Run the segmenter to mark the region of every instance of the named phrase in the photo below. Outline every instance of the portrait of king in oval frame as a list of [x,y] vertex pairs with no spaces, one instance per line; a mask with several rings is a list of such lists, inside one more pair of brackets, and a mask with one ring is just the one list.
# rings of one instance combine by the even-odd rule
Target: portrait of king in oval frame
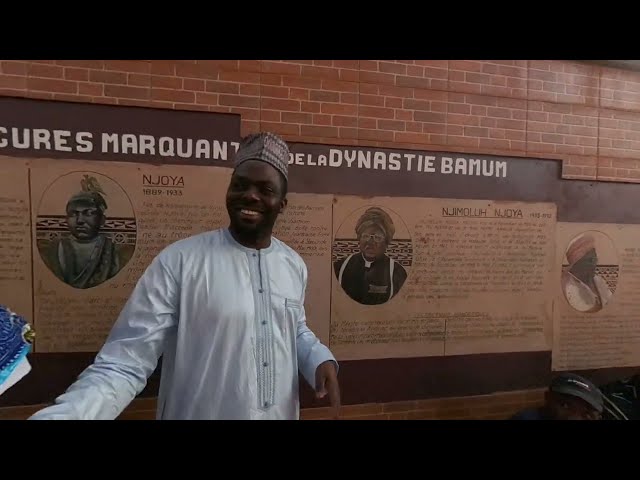
[[572,238],[566,247],[561,273],[561,286],[564,297],[568,304],[575,310],[582,313],[594,313],[603,310],[612,300],[618,285],[620,271],[618,254],[613,240],[603,232],[593,230],[584,232]]
[[35,229],[37,247],[41,258],[47,267],[59,280],[76,289],[90,289],[109,282],[119,274],[131,259],[135,251],[137,238],[137,225],[132,203],[125,191],[115,180],[103,174],[90,171],[75,171],[56,178],[45,190],[39,202]]
[[376,205],[369,205],[355,210],[345,219],[336,232],[332,248],[332,259],[334,275],[342,291],[355,301],[363,305],[379,305],[384,304],[395,298],[405,285],[413,261],[413,243],[407,226],[397,213],[387,207]]

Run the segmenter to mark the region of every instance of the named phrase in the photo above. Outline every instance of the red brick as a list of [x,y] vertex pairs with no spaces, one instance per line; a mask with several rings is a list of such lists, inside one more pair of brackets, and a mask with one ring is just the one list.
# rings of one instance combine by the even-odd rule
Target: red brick
[[259,73],[228,71],[221,71],[218,75],[218,80],[227,82],[248,83],[258,84],[261,83],[261,76]]
[[369,60],[360,60],[359,63],[359,67],[361,71],[365,71],[378,72],[379,70],[379,61]]
[[290,88],[289,91],[289,98],[291,99],[302,100],[309,100],[310,96],[310,91],[306,89],[296,88]]
[[205,65],[194,63],[191,61],[177,61],[175,65],[175,75],[181,77],[194,78],[211,79],[215,80],[218,79],[218,70],[209,68]]
[[382,72],[387,73],[400,74],[405,75],[407,72],[407,65],[400,64],[395,62],[379,61],[379,71]]
[[[377,87],[374,92],[370,92],[374,94],[379,94],[385,96],[397,97],[402,98],[414,98],[414,88],[400,87],[393,85],[381,85],[373,87]],[[363,83],[360,87],[360,93],[368,93],[363,90]]]
[[147,74],[129,73],[127,79],[127,83],[132,86],[136,86],[151,87],[151,76]]
[[448,65],[449,70],[458,70],[474,72],[478,72],[482,71],[482,63],[477,61],[457,60],[450,60]]
[[357,128],[358,124],[358,118],[351,116],[346,116],[334,115],[332,118],[332,125],[342,127],[346,127]]
[[[197,83],[204,86],[204,81],[202,80],[187,79],[183,79],[179,77],[167,76],[151,75],[151,84],[155,87],[159,88],[178,89],[183,89],[183,84],[189,84],[193,85]],[[187,90],[197,90],[193,88],[184,88]]]
[[320,111],[320,105],[322,105],[318,102],[311,102],[301,101],[300,104],[300,110],[304,112],[317,113],[321,112]]
[[402,72],[402,74],[406,74],[408,76],[420,77],[424,77],[425,70],[424,67],[415,65],[411,65],[407,66],[406,71]]
[[418,65],[434,68],[438,68],[446,70],[449,68],[449,61],[447,60],[415,60],[415,64]]
[[394,141],[394,132],[390,131],[377,130],[373,130],[358,128],[358,139],[364,140],[385,141]]
[[291,100],[267,98],[261,98],[261,107],[264,109],[274,110],[293,111],[300,111],[300,101],[295,100]]
[[156,88],[155,87],[151,89],[151,99],[153,100],[168,101],[182,103],[195,103],[195,93],[191,91]]
[[261,70],[261,61],[259,60],[240,60],[239,62],[238,69],[242,71],[257,72],[259,73]]
[[106,97],[124,98],[137,99],[150,99],[150,89],[148,88],[128,86],[112,85],[104,85],[104,93]]
[[354,82],[359,82],[360,77],[359,72],[360,71],[355,70],[341,69],[339,72],[339,78],[341,81]]
[[317,126],[301,125],[300,133],[304,136],[334,137],[338,137],[338,128],[329,126]]
[[[166,82],[171,83],[175,86],[168,88],[181,88],[187,90],[199,92],[205,92],[206,81],[198,79],[180,79],[176,77],[157,77],[165,79],[176,78],[177,81]],[[152,82],[154,81],[152,76]],[[161,84],[157,86],[162,86]]]
[[439,123],[444,125],[446,123],[447,119],[446,115],[441,113],[428,112],[424,111],[415,111],[414,114],[414,120],[422,122],[435,123]]
[[239,60],[196,60],[196,64],[202,66],[202,67],[211,71],[219,70],[222,71],[237,71],[239,67]]
[[406,125],[404,121],[396,120],[387,120],[381,119],[377,121],[377,128],[382,130],[405,131],[406,129],[405,125]]
[[112,70],[125,72],[132,73],[132,72],[139,73],[150,73],[151,68],[149,62],[143,61],[121,60],[104,60],[104,70]]
[[402,109],[403,105],[403,99],[399,98],[391,97],[387,97],[384,101],[384,106],[388,108]]
[[[279,86],[281,84],[285,86],[298,88],[313,89],[318,90],[322,89],[322,83],[323,83],[321,79],[296,76],[286,76],[281,78],[281,83],[278,83]],[[262,77],[262,82],[264,85],[264,74]]]
[[195,101],[196,104],[209,105],[219,105],[219,95],[214,93],[196,92]]
[[[150,100],[150,106],[154,108],[170,109],[174,109],[174,104],[173,102],[154,100]],[[225,109],[221,111],[227,112],[227,110]],[[214,108],[218,108],[216,107],[211,107]]]
[[261,73],[260,76],[260,84],[263,85],[282,85],[283,79],[282,75],[274,75],[267,73]]
[[341,115],[345,115],[358,116],[358,105],[348,105],[328,103],[321,104],[321,112],[326,114]]
[[359,94],[359,105],[378,106],[385,106],[385,97],[378,95],[367,95]]
[[634,72],[618,69],[603,68],[601,73],[600,90],[600,106],[606,108],[611,108],[627,110],[640,111],[640,79],[637,72]]
[[[149,100],[140,100],[124,98],[119,98],[117,99],[117,103],[118,105],[129,106],[136,106],[147,107],[152,106],[152,102]],[[175,105],[174,108],[178,108]]]
[[433,144],[432,139],[430,135],[422,133],[404,132],[396,132],[394,138],[396,142],[410,143],[423,144]]
[[600,114],[599,143],[599,149],[598,153],[600,156],[614,158],[627,158],[636,159],[640,158],[640,142],[636,134],[640,131],[640,112],[607,110],[603,109]]
[[309,99],[313,101],[326,102],[340,102],[340,93],[331,91],[313,90],[309,92]]
[[285,99],[289,98],[289,88],[276,86],[262,85],[264,86],[260,86],[260,94],[262,97],[281,98],[285,98]]
[[410,110],[417,110],[430,111],[432,106],[432,102],[425,100],[405,99],[403,103],[404,108]]
[[325,90],[330,90],[334,91],[355,93],[359,91],[358,84],[354,82],[350,82],[331,80],[322,80],[322,88]]
[[53,65],[39,64],[32,63],[28,67],[28,76],[33,77],[62,79],[64,76],[64,70],[62,66]]
[[207,92],[216,93],[227,93],[238,94],[240,91],[240,87],[237,83],[225,82],[221,82],[214,80],[207,80],[206,88]]
[[450,91],[496,96],[526,99],[527,79],[527,60],[486,60],[488,61],[460,62],[454,62],[449,68],[449,87]]
[[[570,165],[596,167],[598,164],[598,158],[594,156],[595,157],[577,156],[573,156],[565,158],[565,162]],[[620,168],[629,168],[627,166]],[[619,161],[626,161],[624,160],[616,160]],[[631,161],[634,162],[636,161]]]
[[379,84],[385,84],[394,85],[395,83],[396,76],[392,74],[364,71],[361,70],[359,76],[360,82],[364,83]]
[[365,118],[359,117],[357,118],[358,124],[358,128],[363,129],[368,129],[368,130],[377,128],[377,120],[373,118]]
[[220,105],[236,107],[256,108],[260,108],[260,98],[256,97],[237,96],[233,95],[224,94],[220,94],[219,99],[219,103]]
[[309,124],[313,124],[313,118],[312,114],[308,113],[288,112],[281,112],[281,121],[286,123]]
[[151,60],[150,63],[150,73],[156,75],[176,75],[176,66],[175,61],[159,60]]
[[266,110],[262,110],[260,111],[261,119],[262,121],[271,122],[281,122],[282,112],[278,111]]
[[104,60],[58,60],[54,62],[58,65],[73,67],[93,69],[104,69]]
[[99,96],[104,96],[104,84],[84,83],[78,83],[78,94],[82,95]]
[[359,61],[357,60],[333,60],[333,65],[340,68],[345,69],[356,69],[356,70],[360,68]]
[[395,116],[393,109],[379,107],[359,106],[359,117],[367,117],[384,118],[393,119]]
[[563,178],[582,179],[595,180],[596,178],[591,171],[584,167],[581,167],[565,165],[564,164],[562,174]]
[[258,109],[254,109],[238,107],[230,107],[229,110],[230,113],[238,114],[242,116],[242,120],[259,121],[261,117],[261,113]]
[[431,78],[420,77],[404,76],[399,75],[395,77],[395,85],[400,87],[404,87],[424,89],[442,89],[446,88],[446,80],[439,80]]
[[410,110],[399,109],[395,109],[395,119],[399,120],[410,121],[414,119],[414,112]]
[[241,123],[241,136],[245,136],[251,133],[256,133],[260,132],[260,122],[258,121],[251,121],[245,120],[243,119]]
[[0,89],[6,89],[23,90],[27,88],[27,77],[11,75],[6,75],[2,74],[4,75],[0,75]]
[[[529,101],[529,106],[527,126],[527,152],[540,153],[559,155],[572,154],[590,156],[597,156],[598,150],[597,109],[574,104],[553,104],[541,102]],[[549,112],[541,115],[540,111]]]
[[[25,96],[29,98],[38,99],[53,99],[53,97],[54,93],[50,92],[40,91],[28,91]],[[111,103],[116,103],[115,100]]]
[[302,66],[302,76],[317,78],[326,79],[339,80],[339,69],[331,67],[311,66]]
[[262,73],[268,73],[284,75],[291,75],[296,76],[301,75],[302,70],[302,66],[290,63],[277,62],[269,61],[262,61]]
[[26,76],[27,74],[29,64],[27,62],[17,61],[6,61],[2,60],[4,61],[0,61],[0,73],[12,75],[17,75]]
[[339,138],[344,139],[357,139],[358,137],[358,132],[357,128],[350,128],[342,127],[340,128],[339,129]]
[[119,72],[98,70],[90,70],[89,75],[89,81],[94,82],[117,85],[127,85],[127,74],[123,72]]
[[300,135],[300,125],[294,124],[278,123],[266,122],[262,120],[260,125],[262,130],[267,130],[272,132],[276,134],[285,135]]
[[53,93],[52,99],[56,100],[69,102],[88,103],[92,103],[93,97],[86,95],[67,94],[61,93]]
[[[332,125],[332,116],[323,114],[308,114],[290,114],[293,115],[312,115],[312,121],[306,123],[310,123],[315,125],[330,126]],[[286,113],[283,113],[283,121],[285,118]]]
[[240,85],[239,86],[239,91],[240,95],[253,96],[258,96],[260,95],[260,91],[261,85],[242,84]]
[[[78,92],[78,82],[64,80],[37,78],[29,77],[27,80],[27,89],[31,91],[38,91],[54,93],[62,93],[73,94]],[[15,86],[17,82],[10,82],[12,85],[0,85],[3,88],[19,88],[21,87]],[[1,77],[6,79],[12,77]]]
[[582,65],[560,61],[550,61],[548,62],[531,62],[529,69],[529,99],[589,106],[597,106],[599,102],[600,67],[596,66]]
[[64,70],[64,77],[66,80],[79,81],[89,81],[89,70],[81,68],[65,67]]

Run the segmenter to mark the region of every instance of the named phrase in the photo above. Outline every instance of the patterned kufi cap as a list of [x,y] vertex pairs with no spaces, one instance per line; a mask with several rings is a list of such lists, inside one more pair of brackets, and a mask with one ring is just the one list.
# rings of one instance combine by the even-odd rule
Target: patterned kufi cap
[[243,139],[235,156],[235,167],[248,160],[256,160],[265,162],[271,165],[275,168],[288,180],[289,149],[285,141],[273,133],[267,132],[263,132],[249,135]]

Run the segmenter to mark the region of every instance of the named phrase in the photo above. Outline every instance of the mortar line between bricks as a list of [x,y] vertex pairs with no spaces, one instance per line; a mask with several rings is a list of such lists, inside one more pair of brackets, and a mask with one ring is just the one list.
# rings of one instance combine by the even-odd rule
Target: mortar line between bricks
[[597,82],[597,90],[598,94],[597,105],[597,131],[596,138],[597,142],[596,147],[596,176],[595,180],[598,181],[600,178],[600,136],[601,102],[601,98],[602,94],[601,90],[602,80],[602,76],[603,68],[599,67],[598,69]]

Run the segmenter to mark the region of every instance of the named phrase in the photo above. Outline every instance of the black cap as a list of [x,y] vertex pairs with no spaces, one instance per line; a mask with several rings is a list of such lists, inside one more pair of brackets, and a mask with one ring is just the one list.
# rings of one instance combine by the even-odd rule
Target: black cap
[[601,413],[604,408],[604,401],[601,391],[590,381],[578,375],[570,373],[562,373],[553,379],[550,386],[550,391],[576,397],[582,399],[590,405],[596,410]]

